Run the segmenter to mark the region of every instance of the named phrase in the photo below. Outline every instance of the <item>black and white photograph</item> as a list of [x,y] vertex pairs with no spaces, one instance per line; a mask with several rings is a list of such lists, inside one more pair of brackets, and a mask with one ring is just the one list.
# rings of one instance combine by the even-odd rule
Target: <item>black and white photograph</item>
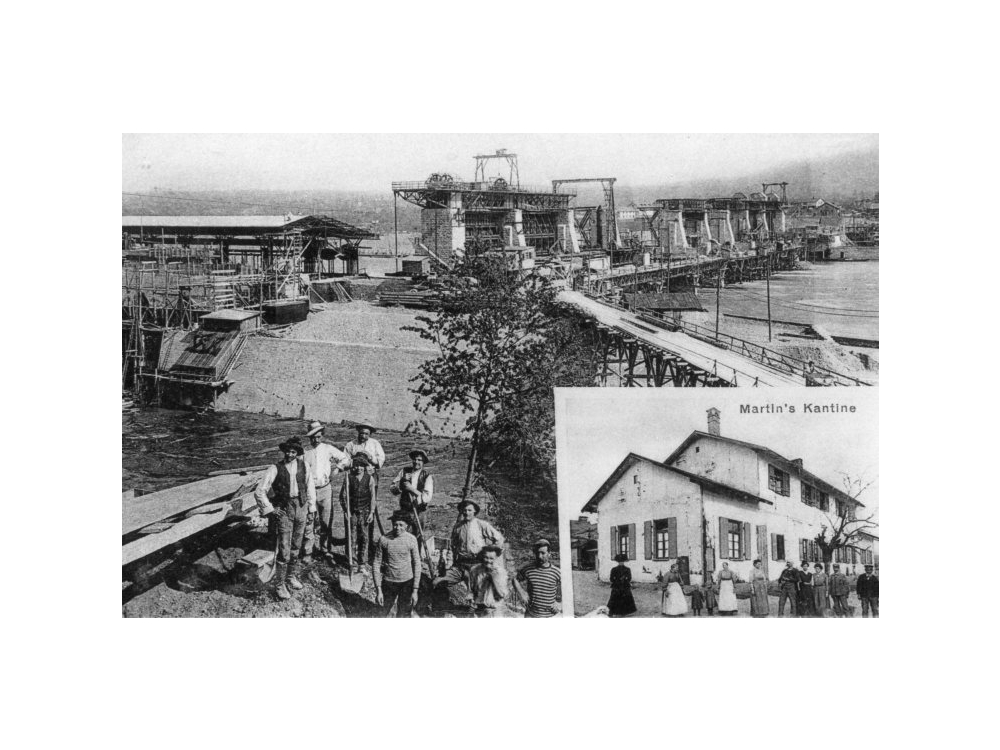
[[[608,393],[682,388],[876,390],[878,375],[879,140],[877,134],[144,134],[122,136],[122,612],[124,617],[571,617],[570,580],[562,578],[570,539],[559,525],[554,388],[576,388]],[[743,545],[729,558],[738,591],[749,578]],[[679,566],[672,574],[689,586],[694,570]]]
[[724,617],[879,618],[878,389],[762,389],[619,391],[558,390],[557,427],[561,521],[570,541],[574,611],[578,617],[636,617],[703,618]]

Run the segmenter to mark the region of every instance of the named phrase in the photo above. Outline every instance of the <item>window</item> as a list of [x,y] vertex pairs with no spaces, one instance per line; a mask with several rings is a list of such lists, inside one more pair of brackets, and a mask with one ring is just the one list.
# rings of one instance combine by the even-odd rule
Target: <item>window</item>
[[854,521],[855,517],[855,512],[854,505],[846,501],[838,500],[836,502],[836,512],[839,517]]
[[780,561],[785,561],[785,539],[784,535],[778,534],[772,534],[772,547],[771,551],[773,560]]
[[769,464],[768,467],[768,475],[769,489],[777,494],[788,496],[790,495],[790,478],[788,473],[781,470],[774,466]]
[[622,525],[617,527],[618,549],[618,554],[622,554],[631,560],[631,551],[629,547],[630,541],[630,525]]
[[665,519],[654,521],[654,559],[665,560],[671,558],[669,540],[669,521]]
[[829,512],[829,497],[827,493],[821,491],[814,487],[803,482],[801,485],[801,498],[803,503],[812,507],[815,507],[825,512]]
[[729,520],[728,525],[727,537],[725,541],[729,559],[743,559],[742,536],[741,522]]

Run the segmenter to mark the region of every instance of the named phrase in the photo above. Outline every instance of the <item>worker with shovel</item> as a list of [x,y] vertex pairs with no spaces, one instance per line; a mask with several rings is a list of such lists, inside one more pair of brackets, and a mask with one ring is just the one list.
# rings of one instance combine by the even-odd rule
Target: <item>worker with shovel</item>
[[358,454],[353,459],[350,473],[345,477],[340,494],[340,501],[345,517],[345,527],[349,524],[348,545],[353,543],[350,552],[357,552],[358,568],[370,563],[370,546],[374,531],[374,523],[377,510],[375,502],[375,479],[368,471],[372,465],[365,454]]
[[389,534],[382,536],[377,543],[373,571],[376,593],[376,602],[382,609],[382,616],[387,618],[394,604],[397,609],[396,618],[408,618],[418,601],[421,572],[420,555],[416,538],[408,530],[409,519],[406,513],[397,510],[391,518],[392,528]]
[[310,513],[316,513],[316,497],[314,481],[311,471],[303,459],[304,449],[298,437],[293,437],[278,446],[285,459],[269,467],[255,489],[254,495],[261,517],[270,516],[277,535],[276,573],[275,580],[277,597],[287,600],[291,595],[288,589],[299,590],[304,587],[297,577],[297,556],[303,540],[307,519]]
[[397,474],[390,488],[392,494],[399,497],[399,510],[415,516],[415,520],[421,529],[425,526],[425,512],[432,499],[434,490],[434,480],[432,474],[424,468],[430,462],[427,455],[423,450],[415,449],[410,452],[411,465],[400,470]]

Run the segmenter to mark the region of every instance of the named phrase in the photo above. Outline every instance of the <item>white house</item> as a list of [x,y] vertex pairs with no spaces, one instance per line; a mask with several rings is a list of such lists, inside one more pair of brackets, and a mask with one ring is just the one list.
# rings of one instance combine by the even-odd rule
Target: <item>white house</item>
[[[721,436],[719,409],[708,409],[708,432],[695,431],[662,463],[630,452],[582,509],[586,513],[597,513],[598,534],[597,569],[599,580],[607,581],[617,553],[627,554],[634,580],[652,582],[674,563],[696,583],[715,573],[724,562],[745,581],[756,557],[761,559],[770,579],[776,578],[787,561],[821,561],[821,552],[813,541],[830,517],[854,516],[863,504],[805,469],[801,459],[788,459],[765,447]],[[848,573],[873,560],[878,540],[872,533],[858,543],[864,551],[843,550],[834,560],[846,563]]]

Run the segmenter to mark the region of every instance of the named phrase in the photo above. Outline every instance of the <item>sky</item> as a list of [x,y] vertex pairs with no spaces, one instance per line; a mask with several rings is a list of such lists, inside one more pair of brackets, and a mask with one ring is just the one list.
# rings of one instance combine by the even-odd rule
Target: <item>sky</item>
[[[820,158],[878,148],[878,134],[122,134],[122,191],[252,189],[385,191],[393,181],[423,180],[433,172],[445,172],[470,182],[475,176],[474,156],[504,148],[517,155],[522,186],[545,186],[554,178],[614,176],[627,185],[663,184],[696,179],[736,176],[795,161]],[[495,166],[487,177],[506,173]]]
[[[557,462],[560,511],[573,518],[630,451],[661,462],[695,430],[707,431],[707,410],[713,406],[721,410],[721,435],[765,446],[789,459],[803,458],[805,468],[836,487],[843,488],[840,472],[875,483],[858,498],[870,511],[878,508],[878,388],[720,389],[630,389],[598,388],[590,389],[556,389],[556,415]],[[801,407],[804,402],[855,405],[855,414],[806,414]],[[796,406],[795,413],[740,415],[740,404]]]

